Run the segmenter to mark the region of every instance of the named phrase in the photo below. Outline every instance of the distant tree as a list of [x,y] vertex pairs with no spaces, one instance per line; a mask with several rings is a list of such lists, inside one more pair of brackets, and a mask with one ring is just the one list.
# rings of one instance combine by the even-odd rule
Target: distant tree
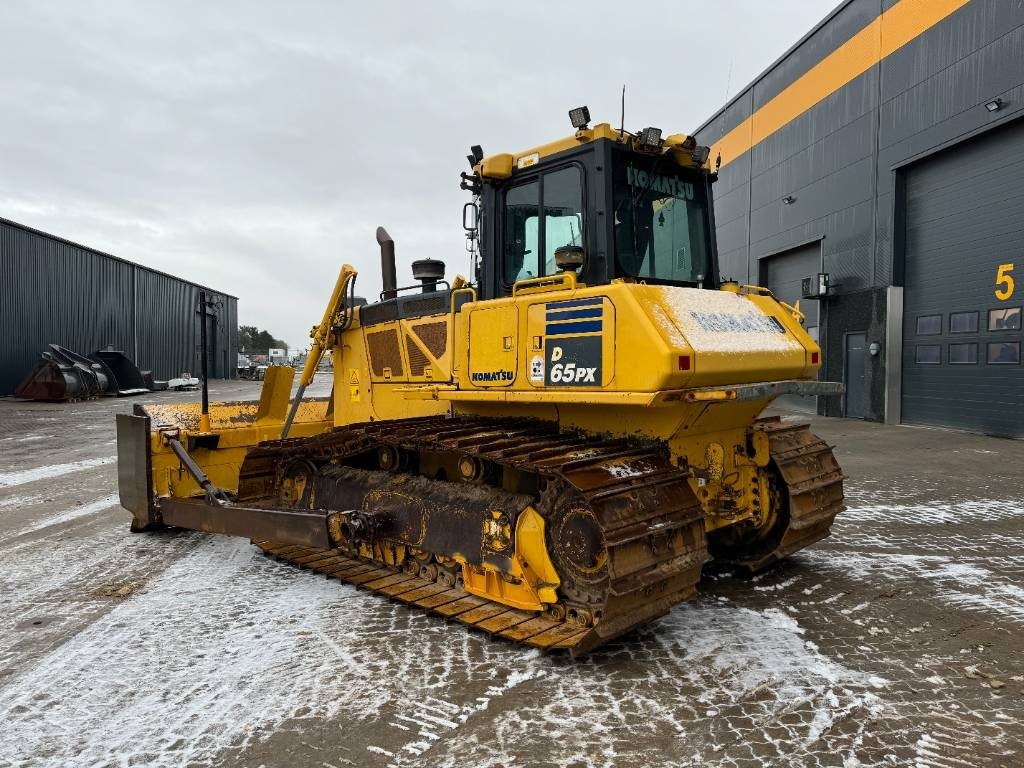
[[240,350],[250,351],[254,349],[255,338],[259,330],[254,326],[239,325],[237,332],[237,343]]
[[265,354],[272,348],[280,348],[288,351],[288,344],[282,340],[276,338],[268,331],[259,329],[255,326],[239,325],[237,332],[238,349],[246,353]]

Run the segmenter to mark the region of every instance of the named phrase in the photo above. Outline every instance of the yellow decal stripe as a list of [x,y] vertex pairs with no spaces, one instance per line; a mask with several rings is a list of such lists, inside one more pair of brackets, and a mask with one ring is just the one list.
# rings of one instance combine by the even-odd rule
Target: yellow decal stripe
[[721,155],[723,166],[734,160],[802,114],[969,2],[969,0],[902,0],[874,20],[728,133],[712,146],[711,158]]

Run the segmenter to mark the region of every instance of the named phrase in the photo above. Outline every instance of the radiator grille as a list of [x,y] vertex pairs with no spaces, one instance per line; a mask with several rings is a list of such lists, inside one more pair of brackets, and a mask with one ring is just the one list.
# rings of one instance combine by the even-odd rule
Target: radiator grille
[[410,366],[410,375],[416,376],[425,375],[425,370],[430,367],[430,362],[412,338],[407,336],[406,340],[408,357]]
[[447,329],[448,323],[444,321],[425,323],[420,325],[414,326],[413,331],[419,338],[435,359],[440,359],[444,354],[446,350],[447,338]]
[[368,333],[366,337],[369,351],[371,370],[375,376],[384,376],[384,368],[390,368],[392,376],[399,377],[404,375],[397,331],[393,329]]

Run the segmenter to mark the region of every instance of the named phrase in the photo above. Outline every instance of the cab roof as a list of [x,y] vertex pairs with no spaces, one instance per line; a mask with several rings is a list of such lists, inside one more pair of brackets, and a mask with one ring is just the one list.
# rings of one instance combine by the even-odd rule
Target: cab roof
[[474,172],[479,176],[490,179],[505,179],[511,176],[513,171],[532,167],[544,159],[587,143],[606,139],[626,146],[631,150],[648,154],[670,154],[681,166],[697,169],[707,166],[696,161],[692,155],[696,145],[695,138],[682,134],[673,134],[665,138],[657,150],[639,149],[639,135],[613,127],[608,123],[599,123],[590,128],[581,128],[571,135],[516,153],[502,153],[486,156],[474,166]]

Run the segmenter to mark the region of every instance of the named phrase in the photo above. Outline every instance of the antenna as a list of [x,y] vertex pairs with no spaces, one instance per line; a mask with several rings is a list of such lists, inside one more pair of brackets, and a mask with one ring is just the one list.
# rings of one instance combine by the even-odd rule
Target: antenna
[[625,102],[625,98],[626,86],[627,85],[623,84],[621,98],[621,111],[620,132],[619,141],[621,141],[624,135],[624,124]]
[[734,56],[730,60],[729,68],[727,78],[727,82],[724,97],[724,101],[728,101],[731,84],[731,77],[733,72]]

